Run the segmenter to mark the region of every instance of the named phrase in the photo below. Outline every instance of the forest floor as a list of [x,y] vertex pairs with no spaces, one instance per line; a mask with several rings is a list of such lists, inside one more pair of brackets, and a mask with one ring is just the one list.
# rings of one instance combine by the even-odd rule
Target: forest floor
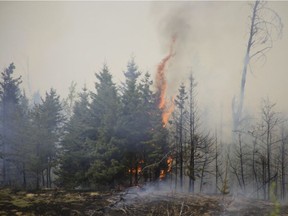
[[0,216],[5,215],[9,216],[16,215],[45,215],[49,216],[58,215],[72,215],[76,216],[80,215],[101,216],[120,216],[124,215],[139,216],[161,216],[165,215],[170,216],[176,215],[183,216],[187,215],[200,216],[271,216],[288,216],[288,205],[281,205],[277,201],[273,202],[269,202],[260,200],[250,199],[243,197],[238,197],[215,195],[188,194],[169,191],[147,191],[135,188],[120,192],[111,192],[107,193],[52,190],[39,191],[34,193],[22,192],[14,192],[8,189],[0,189]]

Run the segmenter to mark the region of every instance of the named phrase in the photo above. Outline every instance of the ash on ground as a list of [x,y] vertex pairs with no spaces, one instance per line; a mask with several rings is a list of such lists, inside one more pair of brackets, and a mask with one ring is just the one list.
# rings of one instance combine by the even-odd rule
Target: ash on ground
[[243,197],[235,197],[227,195],[208,195],[183,193],[165,189],[163,190],[158,190],[159,188],[150,187],[148,188],[134,187],[120,193],[116,196],[111,196],[109,200],[109,205],[95,212],[95,215],[105,215],[109,216],[124,215],[133,215],[144,216],[148,215],[161,216],[166,215],[168,216],[177,215],[186,216],[184,215],[203,216],[258,216],[283,215],[281,216],[288,215],[288,207],[278,205],[280,204]]

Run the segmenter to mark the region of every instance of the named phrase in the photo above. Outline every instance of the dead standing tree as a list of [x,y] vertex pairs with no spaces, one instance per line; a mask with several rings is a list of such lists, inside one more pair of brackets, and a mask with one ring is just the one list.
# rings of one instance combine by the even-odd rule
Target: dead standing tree
[[245,55],[241,81],[239,101],[236,103],[235,96],[232,102],[233,116],[233,127],[234,131],[238,130],[242,120],[242,115],[244,100],[246,81],[248,68],[253,60],[257,61],[261,59],[266,60],[266,52],[270,50],[273,46],[273,41],[281,36],[283,27],[280,16],[272,9],[267,6],[267,2],[259,0],[257,0],[251,5],[252,9],[252,14],[249,18],[251,23],[250,25],[249,36]]
[[197,83],[196,83],[192,73],[191,72],[189,79],[189,136],[190,140],[188,141],[190,145],[190,149],[189,168],[189,192],[194,192],[195,182],[195,159],[196,149],[197,135],[199,124],[199,118],[196,98],[197,94],[196,89]]

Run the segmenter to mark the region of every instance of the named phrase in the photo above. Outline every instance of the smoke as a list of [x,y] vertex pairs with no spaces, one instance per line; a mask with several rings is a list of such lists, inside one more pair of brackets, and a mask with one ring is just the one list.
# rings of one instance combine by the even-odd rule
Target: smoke
[[[172,96],[178,94],[178,89],[181,83],[188,84],[189,76],[192,72],[198,84],[197,89],[198,104],[203,113],[201,113],[204,125],[210,125],[213,129],[220,121],[220,112],[226,113],[223,120],[226,128],[223,129],[223,133],[230,135],[231,131],[231,100],[233,96],[238,90],[238,82],[237,67],[240,71],[242,60],[242,48],[238,51],[239,42],[236,42],[240,35],[235,36],[237,31],[234,30],[240,27],[235,21],[230,20],[224,17],[232,17],[235,12],[235,6],[229,3],[209,2],[157,2],[152,4],[151,13],[156,20],[160,46],[164,57],[168,50],[172,38],[175,37],[174,54],[175,54],[167,66],[166,74],[167,84],[167,99]],[[232,33],[222,35],[227,29],[231,29]],[[224,19],[226,24],[222,24]],[[221,104],[223,105],[220,111]],[[245,47],[243,44],[243,51]]]
[[155,3],[152,9],[153,14],[155,15],[158,21],[158,29],[160,37],[160,41],[162,50],[167,53],[172,39],[175,38],[175,43],[173,49],[174,56],[167,68],[167,80],[168,90],[167,94],[171,96],[175,94],[177,90],[177,88],[183,80],[187,78],[187,73],[191,64],[189,60],[192,54],[192,44],[190,39],[192,38],[192,27],[189,21],[191,17],[191,6],[189,2],[180,4],[169,2],[163,6],[163,4]]

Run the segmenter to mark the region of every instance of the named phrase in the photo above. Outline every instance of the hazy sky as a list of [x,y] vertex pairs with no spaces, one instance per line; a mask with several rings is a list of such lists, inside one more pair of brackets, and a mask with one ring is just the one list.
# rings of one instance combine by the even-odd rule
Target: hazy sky
[[[168,85],[170,95],[175,94],[180,83],[186,81],[191,69],[198,83],[198,99],[202,110],[209,120],[219,121],[221,110],[227,118],[223,123],[228,125],[231,114],[231,101],[233,96],[239,94],[240,80],[248,33],[250,8],[247,2],[215,2],[0,2],[0,66],[1,70],[12,62],[16,65],[16,73],[23,76],[23,86],[29,94],[39,90],[42,94],[51,87],[55,88],[61,95],[66,96],[71,81],[77,81],[79,90],[86,83],[89,89],[93,89],[96,80],[94,74],[100,70],[105,61],[108,65],[116,83],[123,81],[123,71],[126,67],[128,61],[133,55],[141,71],[149,71],[154,79],[157,65],[168,52],[172,34],[177,34],[177,38],[175,56],[170,63],[167,73]],[[283,112],[288,110],[287,90],[288,78],[288,38],[287,34],[288,16],[288,2],[281,2],[268,2],[268,5],[280,14],[284,26],[282,38],[274,42],[274,46],[267,54],[267,61],[263,64],[252,64],[253,74],[249,73],[247,77],[247,85],[245,103],[245,109],[258,111],[261,98],[269,97],[273,101],[277,102],[278,109]],[[28,88],[28,73],[31,91]]]

